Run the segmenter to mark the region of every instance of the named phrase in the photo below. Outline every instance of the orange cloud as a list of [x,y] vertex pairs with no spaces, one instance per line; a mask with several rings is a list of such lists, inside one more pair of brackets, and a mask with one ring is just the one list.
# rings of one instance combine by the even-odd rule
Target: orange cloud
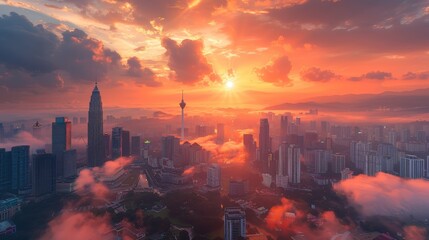
[[388,216],[407,217],[411,215],[417,218],[426,218],[429,214],[429,209],[427,206],[427,199],[429,199],[429,182],[422,179],[405,179],[392,175],[380,172],[375,176],[359,175],[353,178],[342,181],[334,185],[334,190],[339,193],[343,194],[348,198],[349,202],[353,205],[365,216],[373,216],[377,215]]

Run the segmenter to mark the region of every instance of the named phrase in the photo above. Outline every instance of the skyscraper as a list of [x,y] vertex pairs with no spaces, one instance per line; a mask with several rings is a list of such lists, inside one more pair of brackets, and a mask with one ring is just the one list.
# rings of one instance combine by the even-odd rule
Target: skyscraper
[[6,192],[10,190],[11,186],[11,175],[12,165],[11,152],[6,151],[4,148],[0,148],[0,194],[4,192]]
[[36,197],[42,196],[42,195],[54,193],[56,188],[56,167],[55,154],[47,154],[43,151],[41,151],[34,155],[33,154],[32,177],[32,181],[33,187],[32,185],[33,195]]
[[135,156],[141,156],[141,137],[139,136],[132,136],[131,141],[131,154]]
[[177,166],[179,159],[180,149],[180,139],[173,136],[164,136],[166,137],[162,137],[161,144],[162,144],[161,149],[163,158],[167,158],[172,161],[173,161],[174,166]]
[[243,134],[243,142],[244,148],[246,155],[246,160],[247,162],[251,162],[253,163],[256,159],[256,145],[252,134]]
[[381,160],[380,156],[379,155],[378,156],[376,151],[369,151],[367,155],[366,154],[365,164],[364,173],[369,176],[375,176],[376,174],[376,173],[380,172],[382,167]]
[[289,182],[295,184],[300,183],[301,175],[301,166],[300,159],[301,157],[300,148],[293,144],[288,147],[288,170]]
[[284,141],[280,144],[279,149],[279,156],[277,173],[276,178],[276,183],[277,187],[279,187],[286,188],[288,183],[288,144]]
[[333,173],[341,173],[341,172],[345,167],[345,155],[336,153],[332,155],[332,160],[331,169]]
[[266,119],[260,119],[259,141],[259,166],[260,166],[263,173],[267,173],[268,171],[268,159],[271,148],[269,130],[269,124],[268,119],[264,118]]
[[111,155],[111,146],[110,135],[108,133],[104,133],[103,137],[104,139],[104,145],[105,159],[109,159]]
[[288,116],[281,116],[280,121],[280,144],[282,144],[282,142],[287,140],[288,128]]
[[130,132],[128,131],[123,130],[122,133],[122,156],[130,157],[128,156],[132,155],[130,153],[131,148],[130,139]]
[[90,167],[101,166],[104,164],[105,159],[105,155],[103,133],[103,113],[101,97],[100,92],[96,83],[92,93],[89,105],[88,118],[88,164]]
[[12,165],[11,168],[11,190],[16,191],[21,191],[30,189],[31,185],[30,172],[30,164],[29,166],[30,158],[30,146],[26,145],[21,146],[16,146],[12,147],[11,152]]
[[207,186],[215,188],[220,187],[221,179],[221,170],[219,165],[215,163],[211,164],[210,164],[207,169]]
[[415,179],[424,177],[424,160],[417,157],[418,156],[412,155],[405,155],[407,156],[401,158],[400,163],[400,176],[404,178],[410,178]]
[[122,127],[114,127],[112,130],[112,159],[115,159],[122,156],[122,131],[123,131]]
[[227,207],[226,209],[225,207],[224,218],[224,239],[227,240],[236,240],[241,238],[245,239],[246,237],[246,218],[245,211],[238,207]]
[[216,142],[219,144],[223,144],[225,139],[225,125],[221,123],[218,123],[217,126],[217,135]]
[[56,117],[56,121],[52,123],[52,153],[55,155],[57,163],[56,164],[56,172],[57,178],[63,177],[64,173],[64,164],[63,153],[71,149],[71,122],[67,118],[63,117]]
[[315,169],[315,173],[319,173],[319,174],[323,173],[327,173],[328,169],[328,166],[331,156],[330,152],[325,150],[315,150],[314,153],[315,154],[314,157],[315,162],[314,163]]
[[184,102],[183,89],[182,91],[182,100],[179,104],[179,105],[181,108],[181,140],[183,141],[185,139],[184,126],[184,108],[186,107],[186,103]]

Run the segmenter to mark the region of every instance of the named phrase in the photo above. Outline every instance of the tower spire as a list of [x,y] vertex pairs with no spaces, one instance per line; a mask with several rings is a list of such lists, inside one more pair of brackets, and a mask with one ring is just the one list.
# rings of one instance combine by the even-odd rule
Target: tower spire
[[181,140],[183,141],[185,137],[184,134],[184,109],[186,106],[186,104],[184,100],[184,93],[182,89],[182,100],[179,104],[179,105],[181,108]]

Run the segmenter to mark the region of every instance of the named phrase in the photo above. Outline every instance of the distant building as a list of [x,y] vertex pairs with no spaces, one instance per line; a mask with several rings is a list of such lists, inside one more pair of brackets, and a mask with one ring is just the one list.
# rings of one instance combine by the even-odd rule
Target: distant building
[[366,160],[365,164],[364,173],[365,174],[369,176],[375,176],[376,174],[377,173],[381,171],[381,159],[377,154],[377,152],[373,151],[369,151],[367,155],[366,156]]
[[331,156],[330,152],[325,150],[315,150],[315,154],[314,158],[315,162],[315,173],[321,174],[323,173],[327,173],[328,169],[328,166]]
[[222,123],[218,123],[217,126],[217,133],[216,142],[219,144],[223,144],[225,140],[225,125]]
[[139,136],[132,136],[131,141],[131,154],[134,156],[141,156],[141,137]]
[[12,147],[11,152],[12,165],[11,168],[11,190],[17,192],[26,191],[31,189],[30,166],[30,146],[26,145],[22,146],[18,146]]
[[162,147],[161,145],[162,156],[163,158],[167,158],[172,161],[174,165],[178,165],[176,164],[181,160],[180,157],[180,139],[173,136],[164,136],[166,137],[162,137],[161,141]]
[[44,151],[37,154],[33,155],[32,174],[32,184],[33,196],[38,197],[48,194],[54,193],[56,188],[56,159],[55,161],[56,156],[53,154],[46,154]]
[[345,155],[336,153],[337,154],[333,154],[331,160],[331,169],[333,173],[341,173],[341,172],[345,167]]
[[11,153],[10,151],[6,151],[4,148],[0,148],[0,194],[11,190],[12,174],[11,176],[12,168],[12,160]]
[[226,240],[230,240],[245,239],[246,237],[246,216],[245,211],[238,207],[228,207],[230,208],[225,208],[224,217],[224,239]]
[[366,155],[369,153],[370,149],[370,143],[366,142],[357,141],[352,141],[350,145],[350,160],[355,164],[356,168],[357,168],[364,171],[365,169]]
[[268,168],[269,154],[271,151],[271,142],[269,132],[269,124],[268,119],[264,118],[266,119],[260,119],[259,140],[259,166],[261,167],[261,171],[264,173],[268,173],[269,169]]
[[280,143],[281,143],[287,140],[288,130],[288,116],[280,116]]
[[221,169],[219,165],[214,163],[215,164],[210,164],[208,168],[207,169],[207,186],[214,188],[219,188],[221,184]]
[[128,131],[123,130],[122,133],[122,156],[129,157],[131,154],[131,149],[130,136],[130,132]]
[[56,157],[56,170],[57,178],[62,178],[64,175],[64,164],[63,153],[71,149],[71,122],[67,118],[63,117],[56,117],[55,122],[52,123],[52,152]]
[[385,143],[382,143],[377,145],[377,154],[379,157],[381,161],[381,171],[388,173],[394,173],[394,165],[398,163],[397,149],[394,145]]
[[293,145],[289,145],[288,150],[288,170],[289,182],[295,184],[297,184],[301,182],[301,163],[300,161],[301,157],[300,148],[295,145],[291,144]]
[[36,122],[33,126],[33,136],[36,138],[40,139],[42,136],[42,126],[37,120]]
[[5,132],[3,123],[0,123],[0,143],[4,142],[5,138]]
[[230,180],[229,183],[229,196],[234,197],[238,197],[246,195],[248,192],[248,182],[245,180]]
[[123,130],[122,127],[114,127],[112,130],[112,159],[115,159],[121,157],[122,155],[122,133]]
[[404,178],[409,178],[414,179],[423,178],[424,176],[424,160],[417,157],[418,156],[412,155],[405,155],[407,156],[401,158],[400,163],[400,176]]
[[64,178],[73,177],[77,175],[77,153],[76,149],[70,149],[72,150],[65,151],[63,154],[63,176]]
[[276,186],[279,187],[283,188],[287,188],[288,179],[288,171],[289,173],[288,166],[288,144],[284,141],[280,144],[279,149],[279,155],[276,178]]
[[108,133],[104,133],[103,137],[104,141],[103,144],[104,142],[104,151],[105,159],[109,159],[111,156],[111,142],[110,135]]
[[243,134],[243,142],[244,148],[246,155],[246,162],[250,162],[253,163],[256,159],[256,144],[253,138],[253,135],[251,134]]

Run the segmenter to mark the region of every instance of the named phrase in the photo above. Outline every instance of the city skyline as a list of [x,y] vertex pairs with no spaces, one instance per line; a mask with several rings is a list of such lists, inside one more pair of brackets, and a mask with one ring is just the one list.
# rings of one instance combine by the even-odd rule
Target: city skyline
[[[263,108],[288,102],[305,102],[316,97],[343,94],[365,94],[392,91],[400,92],[427,88],[428,70],[424,63],[428,61],[427,37],[428,7],[424,0],[408,4],[399,0],[387,1],[381,0],[374,6],[371,1],[254,1],[227,0],[193,1],[163,1],[156,4],[134,1],[123,2],[94,0],[80,2],[66,1],[57,2],[20,0],[3,2],[0,9],[2,26],[13,25],[17,29],[27,29],[16,34],[34,34],[28,46],[34,46],[38,51],[34,57],[27,48],[1,49],[6,54],[0,58],[1,68],[11,74],[3,77],[1,109],[28,108],[54,108],[85,107],[87,94],[79,87],[87,87],[98,81],[105,93],[104,101],[105,107],[135,107],[160,108],[170,106],[176,99],[177,89],[187,88],[187,100],[195,103],[193,107]],[[18,50],[27,51],[28,59],[46,58],[38,64],[29,63]],[[11,34],[11,29],[1,27],[2,35]],[[360,15],[352,14],[355,10],[371,9]],[[318,9],[328,12],[330,17],[317,14]],[[32,87],[34,94],[24,92],[27,87]],[[6,38],[5,47],[14,40]],[[19,104],[30,99],[32,104]],[[123,92],[127,92],[127,98],[120,97]],[[37,48],[37,44],[44,44],[45,48]],[[21,84],[13,84],[16,77]]]

